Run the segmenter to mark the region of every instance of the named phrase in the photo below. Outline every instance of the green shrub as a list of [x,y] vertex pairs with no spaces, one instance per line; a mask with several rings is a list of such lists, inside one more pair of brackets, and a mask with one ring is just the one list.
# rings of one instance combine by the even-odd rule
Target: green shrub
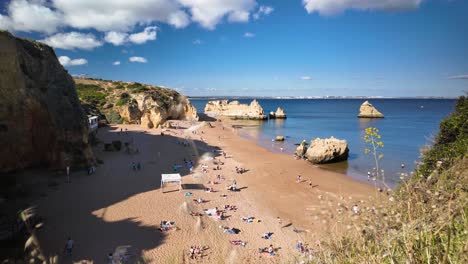
[[103,105],[106,101],[106,95],[102,92],[102,88],[96,85],[76,84],[76,88],[78,95],[80,99],[81,100],[88,103],[96,105]]
[[114,124],[122,124],[123,122],[123,120],[119,113],[113,110],[112,110],[106,115],[106,119],[107,119],[109,123]]

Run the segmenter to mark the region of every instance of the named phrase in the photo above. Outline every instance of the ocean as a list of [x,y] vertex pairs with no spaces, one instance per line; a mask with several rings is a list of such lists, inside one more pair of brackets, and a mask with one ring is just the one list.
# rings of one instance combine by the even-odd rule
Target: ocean
[[[404,172],[409,173],[416,167],[416,163],[419,159],[421,148],[432,143],[431,141],[437,133],[440,121],[453,111],[455,103],[455,99],[372,99],[368,100],[386,117],[382,119],[363,119],[357,118],[360,106],[366,99],[258,99],[265,112],[275,111],[277,107],[282,107],[287,115],[287,119],[283,120],[277,119],[263,121],[241,120],[235,122],[243,127],[239,130],[241,136],[255,141],[258,145],[283,154],[292,156],[298,143],[305,139],[308,143],[313,138],[327,138],[333,136],[337,138],[347,140],[350,151],[350,155],[347,161],[332,164],[320,165],[321,168],[342,172],[359,180],[368,181],[367,173],[375,167],[372,156],[363,152],[367,145],[363,140],[364,130],[368,127],[375,127],[379,129],[384,145],[380,152],[385,156],[381,159],[380,167],[384,168],[386,183],[392,186],[400,181],[400,174]],[[203,112],[207,99],[192,98],[191,101],[199,112]],[[283,142],[275,142],[271,140],[278,135],[283,135],[287,139]],[[251,99],[240,99],[240,103],[250,103]],[[402,162],[406,166],[401,168]]]

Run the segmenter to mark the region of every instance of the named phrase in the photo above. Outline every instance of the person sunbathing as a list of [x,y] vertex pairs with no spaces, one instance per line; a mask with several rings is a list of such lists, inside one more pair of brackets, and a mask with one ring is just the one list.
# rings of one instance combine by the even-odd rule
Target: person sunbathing
[[218,208],[216,207],[212,209],[206,209],[204,210],[205,214],[210,215],[208,216],[216,215],[217,211],[218,213]]
[[262,236],[263,239],[271,239],[273,234],[272,232],[266,232],[268,233],[264,233]]
[[270,256],[274,256],[275,254],[275,249],[271,243],[269,247],[261,248],[259,248],[259,253],[262,254],[268,254]]
[[248,242],[245,242],[241,240],[232,240],[229,242],[233,245],[236,245],[245,247],[247,243]]
[[229,211],[233,211],[237,210],[237,207],[233,205],[226,205],[225,204],[224,209]]
[[166,232],[171,230],[175,228],[175,222],[171,221],[161,221],[159,230],[162,232]]
[[192,200],[198,204],[200,204],[208,202],[208,201],[201,198],[196,199]]
[[191,211],[190,214],[192,216],[202,216],[203,214],[197,212]]
[[217,220],[224,220],[224,213],[221,211],[217,211],[215,215]]
[[235,228],[231,228],[223,226],[220,226],[220,228],[222,228],[224,233],[233,234],[237,234],[241,231],[239,229]]
[[252,223],[253,222],[255,218],[253,217],[241,217],[241,220],[248,223]]

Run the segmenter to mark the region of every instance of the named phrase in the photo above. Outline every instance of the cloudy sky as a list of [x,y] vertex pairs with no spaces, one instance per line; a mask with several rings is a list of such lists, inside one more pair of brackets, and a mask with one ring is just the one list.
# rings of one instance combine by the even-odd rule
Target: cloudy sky
[[53,47],[63,66],[72,74],[106,79],[134,81],[172,87],[187,95],[236,95],[285,96],[357,95],[406,96],[458,96],[468,90],[468,1],[462,0],[222,0],[1,0],[0,5],[0,29],[6,29],[18,36],[36,39]]

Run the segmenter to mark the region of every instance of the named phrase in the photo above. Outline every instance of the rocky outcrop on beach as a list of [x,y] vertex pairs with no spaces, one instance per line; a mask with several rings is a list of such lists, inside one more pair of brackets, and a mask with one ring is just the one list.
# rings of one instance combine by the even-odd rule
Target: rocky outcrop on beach
[[306,153],[307,149],[307,141],[305,140],[303,140],[296,149],[295,154],[300,157],[301,157]]
[[269,117],[272,119],[285,119],[286,117],[286,115],[284,111],[281,107],[278,107],[276,111],[277,112],[273,112],[273,111],[269,113]]
[[209,101],[206,105],[204,110],[205,114],[212,115],[229,117],[233,119],[241,119],[262,120],[267,119],[263,109],[258,101],[254,100],[249,104],[242,104],[238,101],[233,101],[229,102],[228,100],[219,100],[215,101]]
[[375,108],[370,102],[366,101],[360,106],[360,111],[358,115],[359,118],[384,118],[384,115]]
[[331,137],[332,138],[322,139],[318,138],[311,140],[310,145],[305,154],[305,156],[310,162],[318,164],[327,163],[339,162],[340,161],[347,160],[349,152],[348,144],[346,140],[341,140]]
[[93,104],[105,115],[107,120],[111,123],[139,124],[144,128],[155,128],[159,127],[168,120],[172,119],[198,121],[197,110],[186,97],[173,90],[165,88],[132,82],[127,82],[82,78],[75,78],[78,93],[83,103]]
[[59,62],[52,48],[46,45],[34,41],[17,38],[5,31],[0,31],[0,172],[7,172],[30,167],[43,166],[55,168],[63,168],[67,165],[74,167],[94,162],[93,154],[88,142],[88,125],[87,117],[80,104],[72,77],[67,73]]

